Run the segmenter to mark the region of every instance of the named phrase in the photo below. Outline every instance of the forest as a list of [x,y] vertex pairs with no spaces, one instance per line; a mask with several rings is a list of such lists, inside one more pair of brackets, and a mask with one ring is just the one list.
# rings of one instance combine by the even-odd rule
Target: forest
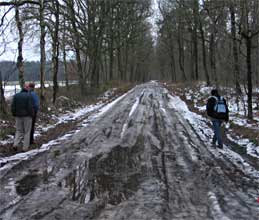
[[55,220],[59,219],[74,220],[178,220],[190,219],[223,220],[258,220],[259,208],[259,17],[259,0],[0,0],[0,220]]
[[[255,87],[259,85],[259,72],[258,68],[259,50],[259,2],[255,0],[159,0],[61,0],[13,0],[0,2],[0,13],[1,17],[0,30],[0,37],[2,42],[7,44],[9,33],[5,31],[10,28],[17,33],[17,47],[16,74],[22,87],[27,75],[31,73],[25,69],[23,54],[23,45],[25,40],[33,37],[38,43],[40,50],[39,68],[36,74],[41,84],[40,94],[41,102],[44,103],[44,81],[48,78],[46,72],[50,71],[50,76],[53,82],[53,103],[55,103],[58,91],[58,72],[62,69],[62,74],[67,83],[71,74],[78,79],[81,93],[85,94],[89,89],[98,87],[108,81],[144,82],[152,79],[176,82],[186,81],[190,82],[205,81],[207,85],[224,86],[232,86],[238,98],[247,97],[248,118],[252,119],[253,115],[252,105]],[[4,109],[5,99],[1,88],[1,109]],[[46,55],[47,46],[51,56],[47,60]],[[6,50],[5,46],[0,53],[3,57]],[[1,86],[3,78],[1,77]]]

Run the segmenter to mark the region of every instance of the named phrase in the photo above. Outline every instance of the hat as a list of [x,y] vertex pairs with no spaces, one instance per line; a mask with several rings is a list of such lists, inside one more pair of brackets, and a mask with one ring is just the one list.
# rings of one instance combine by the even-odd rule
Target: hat
[[219,94],[217,89],[212,89],[211,94],[213,96],[219,96]]
[[35,84],[33,83],[29,83],[28,87],[29,86],[31,88],[35,88]]

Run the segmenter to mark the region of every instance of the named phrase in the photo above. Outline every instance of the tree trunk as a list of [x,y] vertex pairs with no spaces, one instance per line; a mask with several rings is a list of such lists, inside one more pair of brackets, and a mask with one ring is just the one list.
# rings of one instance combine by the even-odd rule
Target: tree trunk
[[214,77],[214,81],[215,81],[217,88],[218,86],[218,80],[216,68],[216,65],[215,50],[214,34],[212,33],[210,37],[210,61],[212,76]]
[[63,46],[63,61],[64,69],[65,81],[66,89],[69,90],[69,84],[68,73],[67,62],[67,58],[65,44]]
[[0,115],[6,115],[7,113],[7,105],[5,100],[4,91],[2,79],[2,74],[0,70]]
[[185,81],[187,80],[186,73],[185,75],[184,62],[184,48],[181,41],[180,31],[178,29],[178,35],[177,39],[178,41],[179,57],[179,63],[180,69],[182,73],[182,80]]
[[194,52],[193,33],[191,33],[192,37],[192,41],[189,42],[190,54],[190,65],[189,63],[190,69],[190,77],[193,82],[195,79],[195,63]]
[[201,35],[202,49],[202,57],[204,70],[205,74],[206,82],[207,86],[210,86],[211,85],[210,78],[207,66],[207,57],[206,50],[205,39],[204,32],[201,21],[200,20],[200,24],[199,26]]
[[237,97],[241,95],[242,93],[241,88],[239,82],[240,82],[240,78],[239,63],[238,50],[236,34],[236,25],[235,10],[233,5],[231,3],[229,10],[230,8],[231,20],[231,32],[233,43],[233,48],[232,46],[233,51],[234,63],[234,70],[235,86]]
[[174,40],[172,34],[172,32],[171,31],[167,29],[167,30],[169,34],[169,46],[170,62],[171,74],[171,78],[172,82],[175,82],[176,81],[176,77],[175,62],[175,57],[174,53],[175,51],[174,44]]
[[251,37],[248,36],[246,39],[247,54],[246,54],[247,72],[247,87],[248,91],[247,94],[248,100],[247,98],[248,112],[248,119],[253,119],[252,99],[252,87],[253,89],[252,82],[252,74],[251,57],[251,51],[252,41]]
[[170,54],[170,61],[171,75],[171,80],[174,82],[176,82],[176,76],[175,63],[174,50],[173,45],[171,45]]
[[45,98],[45,87],[44,83],[45,79],[45,72],[46,60],[45,43],[46,29],[45,31],[46,25],[45,27],[44,11],[45,9],[44,4],[44,0],[41,0],[40,3],[40,7],[39,11],[40,17],[40,100],[41,108],[44,108]]
[[53,81],[53,101],[52,99],[53,105],[56,101],[56,98],[58,90],[58,78],[59,60],[59,41],[58,37],[59,33],[59,25],[60,27],[59,20],[59,4],[58,0],[55,0],[54,5],[55,3],[55,10],[56,10],[54,15],[55,17],[55,24],[52,42],[52,63]]
[[111,10],[111,11],[109,19],[109,42],[108,40],[109,44],[109,80],[113,80],[114,77],[113,72],[114,55],[114,32],[113,34],[114,30],[113,28],[114,26],[113,18],[114,16],[114,11],[112,7]]
[[123,80],[123,74],[122,66],[121,62],[122,64],[121,59],[121,49],[119,44],[119,47],[117,49],[117,61],[119,76],[120,80]]
[[24,76],[24,72],[23,55],[23,48],[24,36],[22,22],[20,18],[19,6],[16,5],[15,8],[15,16],[16,24],[18,31],[19,36],[18,49],[17,66],[17,68],[19,72],[19,83],[21,88],[23,88],[25,83]]
[[199,76],[198,61],[198,39],[197,35],[198,25],[198,20],[199,6],[199,2],[200,1],[196,0],[194,2],[194,19],[193,36],[193,40],[194,56],[194,62],[195,68],[194,66],[195,76],[195,80],[198,80]]

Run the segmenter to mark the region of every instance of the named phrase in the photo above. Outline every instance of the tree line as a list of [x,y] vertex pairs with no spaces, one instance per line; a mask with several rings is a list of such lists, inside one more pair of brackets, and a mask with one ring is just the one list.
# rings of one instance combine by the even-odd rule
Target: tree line
[[157,55],[158,59],[160,76],[173,81],[184,80],[194,81],[201,80],[205,80],[208,85],[230,85],[235,88],[237,99],[237,104],[240,98],[247,96],[247,115],[249,119],[253,118],[252,98],[254,85],[259,85],[259,15],[259,0],[253,0],[159,0],[158,3],[161,16],[157,23],[158,23]]
[[[5,83],[8,83],[14,81],[18,81],[18,70],[16,67],[16,62],[12,61],[0,61],[0,71],[2,74],[2,78]],[[40,62],[38,61],[25,61],[24,64],[24,73],[25,71],[24,77],[25,81],[30,81],[35,82],[40,80]],[[51,66],[51,62],[46,62],[45,70],[45,80],[47,81],[51,81],[52,79]],[[61,62],[59,64],[58,81],[65,81],[64,71],[64,67]],[[75,64],[71,64],[69,69],[68,70],[68,79],[66,80],[75,80],[78,78],[73,74]]]

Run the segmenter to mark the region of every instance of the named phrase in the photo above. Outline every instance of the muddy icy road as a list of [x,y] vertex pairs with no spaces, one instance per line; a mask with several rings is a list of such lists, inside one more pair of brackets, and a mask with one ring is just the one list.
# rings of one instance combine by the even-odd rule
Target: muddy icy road
[[[234,162],[224,155],[224,150],[212,149],[209,138],[205,144],[200,138],[198,133],[170,101],[170,96],[167,90],[154,81],[136,87],[120,98],[106,111],[101,114],[86,127],[77,132],[70,140],[14,164],[10,163],[0,169],[0,220],[31,220],[35,219],[46,220],[79,220],[88,219],[105,220],[162,220],[191,219],[202,220],[206,219],[227,220],[231,219],[235,220],[242,219],[246,220],[259,219],[259,204],[255,201],[258,194],[259,176],[244,172],[243,165]],[[254,172],[258,173],[255,167]]]

